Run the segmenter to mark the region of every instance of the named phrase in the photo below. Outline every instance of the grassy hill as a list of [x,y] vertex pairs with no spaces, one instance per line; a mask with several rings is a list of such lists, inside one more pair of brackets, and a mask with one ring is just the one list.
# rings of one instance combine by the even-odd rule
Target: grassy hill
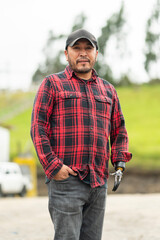
[[160,167],[160,106],[159,108],[160,100],[160,85],[153,86],[145,85],[137,88],[123,88],[117,89],[118,94],[120,99],[122,108],[126,121],[126,126],[128,131],[130,143],[130,150],[133,154],[133,161],[127,164],[133,166],[137,166],[147,168],[156,168]]
[[10,155],[11,159],[16,156],[20,153],[25,153],[31,150],[34,154],[34,152],[32,144],[30,137],[30,129],[31,115],[32,109],[35,93],[33,92],[16,92],[14,93],[6,92],[0,94],[0,124],[10,129]]
[[[130,143],[130,150],[133,154],[133,159],[128,163],[128,167],[148,168],[156,169],[160,167],[160,110],[159,106],[160,100],[160,85],[152,86],[146,85],[132,88],[117,88],[117,90],[121,104],[122,110],[126,120],[126,126],[128,131]],[[19,92],[17,93],[0,93],[0,122],[10,128],[11,140],[10,154],[12,158],[20,152],[24,153],[30,151],[35,155],[35,151],[34,151],[30,137],[30,130],[31,114],[33,102],[35,94],[34,92],[30,92],[26,93]]]

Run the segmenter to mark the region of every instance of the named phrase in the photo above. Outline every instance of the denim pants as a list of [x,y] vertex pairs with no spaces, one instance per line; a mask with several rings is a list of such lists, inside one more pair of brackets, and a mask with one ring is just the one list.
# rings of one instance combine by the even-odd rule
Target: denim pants
[[67,179],[60,181],[51,180],[48,184],[49,204],[49,210],[50,214],[54,227],[55,235],[53,240],[101,240],[102,231],[105,208],[106,196],[107,187],[102,187],[92,188],[87,184],[82,181],[77,177],[70,175]]

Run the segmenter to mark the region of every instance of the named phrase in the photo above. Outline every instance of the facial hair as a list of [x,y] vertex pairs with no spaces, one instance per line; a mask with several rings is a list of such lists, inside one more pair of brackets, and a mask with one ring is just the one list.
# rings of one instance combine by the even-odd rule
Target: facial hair
[[[91,72],[96,61],[96,57],[95,56],[95,60],[91,62],[90,61],[88,58],[81,58],[76,60],[76,63],[74,63],[71,59],[69,55],[68,56],[68,61],[71,68],[75,73],[79,73],[83,74]],[[77,64],[82,60],[86,60],[88,61],[90,66],[88,67],[86,66],[85,68],[85,64],[82,64],[83,68],[78,69],[77,66]]]

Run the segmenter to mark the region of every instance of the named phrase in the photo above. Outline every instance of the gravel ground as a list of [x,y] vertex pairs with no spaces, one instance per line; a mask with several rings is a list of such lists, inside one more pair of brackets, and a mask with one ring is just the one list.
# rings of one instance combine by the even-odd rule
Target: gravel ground
[[[103,240],[160,240],[160,194],[126,194],[122,195],[118,194],[109,194],[107,200],[107,205],[106,209],[103,233]],[[0,240],[53,240],[53,229],[48,210],[48,197],[24,198],[15,197],[17,198],[4,198],[0,199]]]

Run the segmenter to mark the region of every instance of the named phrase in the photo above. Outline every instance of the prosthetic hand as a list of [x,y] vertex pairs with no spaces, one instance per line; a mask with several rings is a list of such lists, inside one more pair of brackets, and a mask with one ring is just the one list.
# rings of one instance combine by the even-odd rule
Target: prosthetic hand
[[113,173],[110,174],[115,176],[114,185],[114,186],[112,190],[112,191],[116,191],[117,190],[119,186],[123,175],[123,171],[125,170],[125,162],[123,162],[119,161],[121,162],[116,162],[114,166],[116,171],[117,172]]

